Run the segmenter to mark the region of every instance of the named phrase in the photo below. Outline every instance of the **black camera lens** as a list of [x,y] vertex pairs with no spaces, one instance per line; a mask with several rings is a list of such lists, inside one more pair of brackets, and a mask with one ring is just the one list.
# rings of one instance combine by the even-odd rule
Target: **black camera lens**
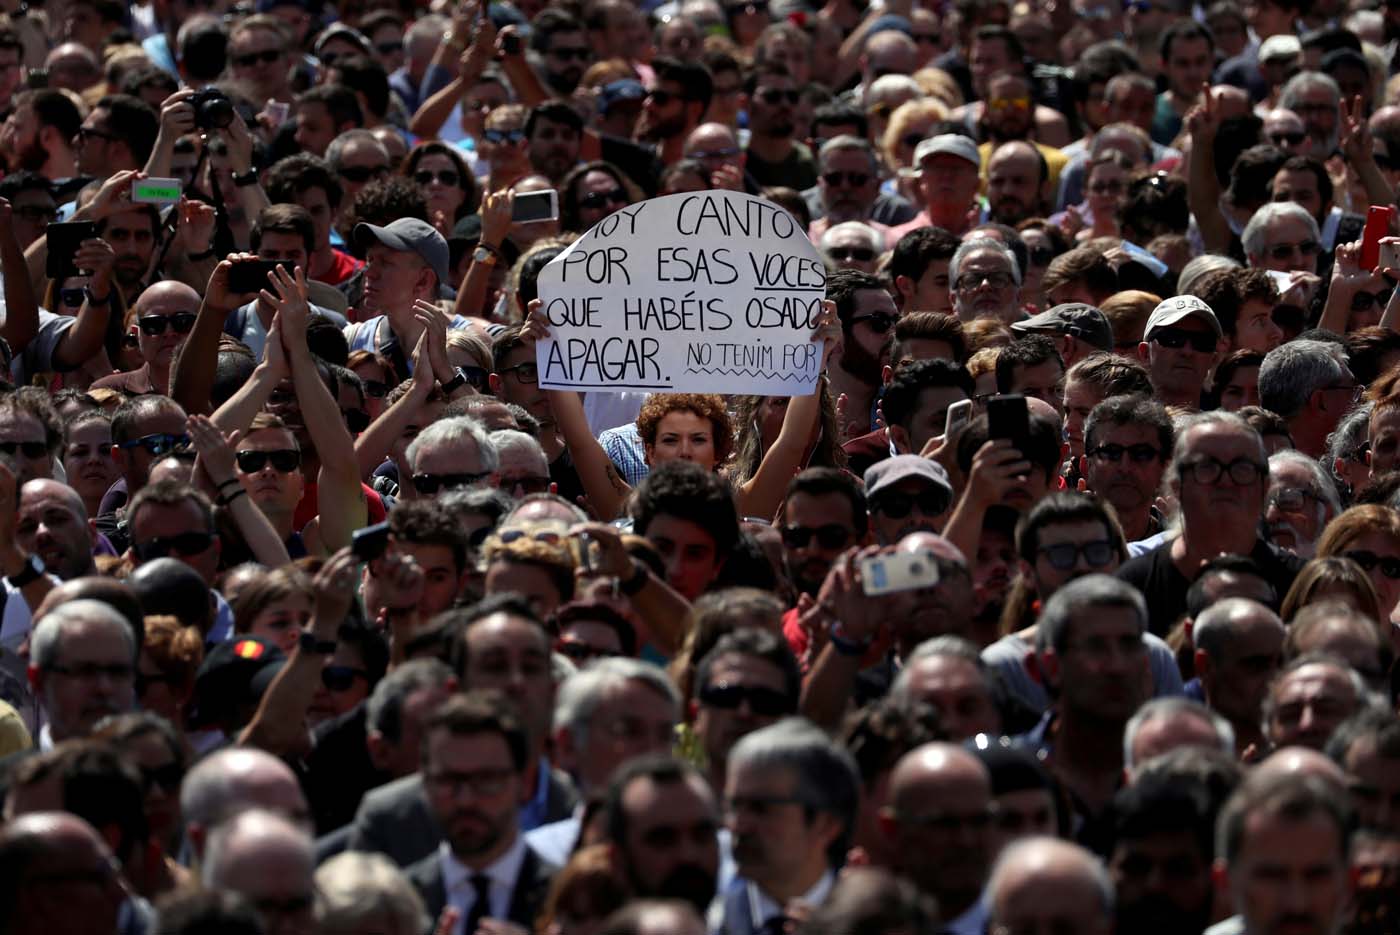
[[235,113],[232,101],[222,92],[214,88],[206,88],[196,93],[191,102],[194,107],[196,125],[203,129],[224,129],[230,125],[234,117]]

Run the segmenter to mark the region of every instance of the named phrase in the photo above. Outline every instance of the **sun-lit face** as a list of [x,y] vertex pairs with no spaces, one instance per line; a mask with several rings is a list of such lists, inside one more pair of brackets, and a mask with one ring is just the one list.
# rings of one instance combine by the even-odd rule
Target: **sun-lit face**
[[713,424],[706,418],[692,411],[677,409],[662,417],[657,424],[655,442],[646,447],[647,461],[653,468],[669,461],[690,461],[708,470],[714,469],[717,459]]

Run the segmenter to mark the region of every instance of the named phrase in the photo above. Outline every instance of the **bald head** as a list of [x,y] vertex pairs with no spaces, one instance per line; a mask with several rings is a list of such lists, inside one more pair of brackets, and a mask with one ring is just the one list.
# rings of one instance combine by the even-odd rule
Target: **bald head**
[[172,280],[166,280],[155,283],[143,290],[135,305],[136,314],[140,316],[173,308],[182,311],[197,311],[201,301],[199,294],[192,288],[184,283]]
[[212,829],[246,811],[253,809],[272,812],[303,827],[309,827],[307,803],[296,777],[283,761],[265,752],[247,746],[222,750],[203,759],[188,772],[182,785],[180,800],[183,817],[190,826],[191,839],[200,850]]
[[991,792],[990,775],[983,763],[960,746],[938,742],[923,745],[907,753],[896,765],[890,780],[890,800],[897,811],[904,812],[917,805],[926,809],[953,792],[980,794],[990,801]]
[[1395,137],[1400,137],[1400,106],[1388,105],[1374,111],[1368,122],[1368,128],[1374,134],[1385,135]]
[[958,547],[946,538],[936,533],[924,531],[917,531],[904,536],[897,545],[897,551],[904,554],[931,553],[945,559],[967,566],[966,558]]
[[698,125],[686,139],[684,145],[684,155],[689,158],[700,158],[709,167],[728,161],[719,157],[706,157],[710,154],[739,149],[738,140],[733,130],[722,123],[709,122]]
[[1255,782],[1262,777],[1288,775],[1314,776],[1342,786],[1347,786],[1347,777],[1341,767],[1330,758],[1317,750],[1298,746],[1290,746],[1276,750],[1255,768],[1252,775]]
[[1081,933],[1108,932],[1113,910],[1113,886],[1101,862],[1093,854],[1075,844],[1050,837],[1029,837],[1016,841],[1005,849],[993,869],[988,886],[992,928],[1004,927],[1013,931],[1040,930],[1039,926],[1053,924]]
[[49,479],[37,479],[27,482],[21,489],[15,539],[22,548],[41,557],[47,571],[65,581],[96,572],[92,557],[93,537],[82,499],[72,487]]
[[913,40],[903,33],[895,30],[885,30],[874,35],[867,40],[864,53],[867,64],[867,78],[872,79],[888,74],[910,75],[919,65],[918,47]]
[[309,833],[271,812],[255,810],[243,812],[218,827],[210,836],[201,865],[201,880],[209,888],[232,890],[246,896],[256,903],[268,898],[270,889],[286,886],[294,890],[309,892],[314,871],[314,844]]
[[1193,624],[1192,639],[1197,648],[1216,659],[1222,658],[1234,640],[1266,633],[1273,633],[1283,637],[1285,626],[1277,614],[1259,602],[1246,598],[1232,597],[1217,601],[1200,614]]
[[70,510],[81,519],[87,519],[85,506],[81,497],[74,489],[66,484],[49,479],[35,479],[25,484],[21,491],[21,510],[25,502],[36,500],[50,501],[61,504]]
[[[118,913],[128,894],[118,864],[102,837],[88,823],[68,812],[32,812],[9,821],[0,832],[0,930],[10,935],[24,935],[61,932],[67,935],[94,935],[116,931]],[[45,886],[27,885],[40,877],[51,881]],[[60,882],[66,879],[92,881],[95,885]]]

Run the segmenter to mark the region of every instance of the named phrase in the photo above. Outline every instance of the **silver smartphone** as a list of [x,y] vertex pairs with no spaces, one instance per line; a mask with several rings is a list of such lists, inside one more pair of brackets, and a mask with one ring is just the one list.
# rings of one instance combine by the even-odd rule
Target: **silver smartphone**
[[869,597],[936,586],[940,581],[937,561],[931,553],[896,553],[894,554],[873,556],[861,560],[860,567],[863,591]]

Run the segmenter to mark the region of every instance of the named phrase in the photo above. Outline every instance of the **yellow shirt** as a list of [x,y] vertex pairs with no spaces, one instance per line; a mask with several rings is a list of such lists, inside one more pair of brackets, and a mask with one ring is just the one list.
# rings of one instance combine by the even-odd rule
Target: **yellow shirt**
[[[1067,165],[1069,160],[1060,149],[1052,147],[1033,141],[1029,141],[1036,147],[1046,161],[1049,172],[1049,183],[1046,189],[1053,194],[1059,190],[1059,182],[1060,174]],[[989,163],[993,151],[997,144],[988,141],[979,145],[978,149],[982,164],[981,173],[984,191]]]

